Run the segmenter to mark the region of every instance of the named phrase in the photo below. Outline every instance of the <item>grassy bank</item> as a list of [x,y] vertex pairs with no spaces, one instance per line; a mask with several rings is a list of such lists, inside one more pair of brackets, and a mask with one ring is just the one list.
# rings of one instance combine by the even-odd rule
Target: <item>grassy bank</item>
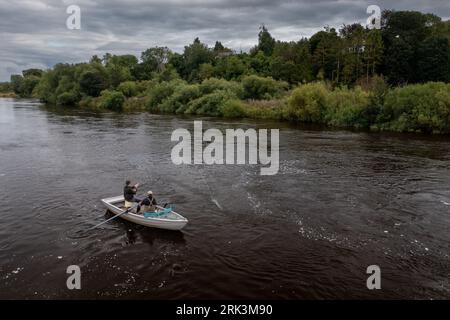
[[[121,83],[114,89],[103,90],[95,97],[72,90],[60,90],[60,84],[54,91],[46,87],[45,78],[38,84],[33,92],[33,96],[53,105],[117,111],[142,111],[163,114],[211,116],[229,118],[241,118],[268,119],[326,125],[333,127],[364,129],[381,131],[435,133],[446,134],[450,133],[450,85],[442,82],[432,82],[391,88],[381,77],[374,76],[367,81],[353,87],[341,86],[333,86],[331,82],[321,81],[294,86],[290,86],[285,82],[275,80],[271,78],[253,75],[244,77],[239,81],[211,78],[198,83],[190,83],[177,77],[168,80],[126,81]],[[13,93],[1,93],[1,97],[16,97]],[[64,78],[57,82],[64,82]]]
[[79,105],[83,107],[124,111],[148,111],[153,113],[176,114],[184,114],[233,118],[273,119],[326,125],[335,127],[368,129],[381,131],[436,133],[450,133],[450,84],[435,82],[405,86],[396,88],[389,88],[381,77],[373,79],[369,87],[364,88],[357,86],[353,88],[341,87],[334,87],[324,82],[318,82],[306,84],[287,90],[284,83],[265,78],[253,77],[239,82],[216,79],[208,79],[199,84],[189,84],[180,80],[167,82],[142,84],[130,82],[114,91],[106,90],[97,98],[86,97],[81,99]]
[[13,92],[0,92],[0,98],[15,98],[18,96]]

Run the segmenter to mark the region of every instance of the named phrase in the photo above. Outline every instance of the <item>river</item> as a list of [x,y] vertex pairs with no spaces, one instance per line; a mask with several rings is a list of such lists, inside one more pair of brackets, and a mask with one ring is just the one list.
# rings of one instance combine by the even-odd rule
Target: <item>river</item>
[[[280,170],[276,176],[260,176],[260,167],[253,165],[172,165],[170,154],[174,143],[170,141],[172,131],[178,128],[193,128],[193,118],[142,113],[126,114],[46,107],[30,100],[0,99],[0,299],[105,299],[109,298],[170,299],[401,299],[429,299],[450,298],[450,143],[449,137],[361,132],[313,128],[269,121],[233,120],[202,118],[204,127],[223,129],[231,128],[280,128]],[[189,219],[189,224],[180,232],[146,228],[118,219],[89,232],[84,231],[111,216],[100,204],[100,199],[120,195],[126,178],[146,184],[139,191],[153,190],[158,201],[175,203],[175,209]],[[381,270],[381,290],[368,290],[366,268],[377,264]],[[81,270],[81,290],[67,290],[68,265],[78,265]]]

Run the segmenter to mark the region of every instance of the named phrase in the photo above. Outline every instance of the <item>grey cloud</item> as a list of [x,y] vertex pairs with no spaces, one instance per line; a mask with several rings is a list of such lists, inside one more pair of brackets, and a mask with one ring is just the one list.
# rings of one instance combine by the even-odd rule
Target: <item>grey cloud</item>
[[[363,23],[367,19],[366,9],[369,4],[377,4],[383,8],[432,12],[446,19],[450,18],[450,2],[446,0],[421,1],[417,0],[380,1],[372,0],[318,0],[314,1],[296,0],[160,0],[153,1],[135,0],[122,1],[112,0],[20,0],[12,2],[4,0],[0,0],[0,81],[8,80],[11,73],[19,73],[22,69],[30,67],[50,67],[59,62],[69,62],[87,61],[93,54],[102,55],[106,52],[119,54],[130,53],[139,56],[140,52],[151,46],[160,45],[167,46],[176,51],[180,51],[197,36],[210,45],[219,40],[237,50],[247,50],[256,43],[259,25],[265,24],[276,39],[287,40],[295,40],[310,35],[328,25],[334,27],[355,22]],[[82,11],[82,30],[67,30],[65,24],[67,16],[66,9],[69,4],[78,4]]]

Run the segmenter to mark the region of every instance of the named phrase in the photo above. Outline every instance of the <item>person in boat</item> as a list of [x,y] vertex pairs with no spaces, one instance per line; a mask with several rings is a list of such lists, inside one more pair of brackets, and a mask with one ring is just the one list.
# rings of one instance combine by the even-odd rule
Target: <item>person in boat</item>
[[156,210],[157,203],[152,191],[148,191],[147,193],[147,197],[140,202],[137,212],[143,214],[147,212],[155,212]]
[[129,180],[127,180],[125,184],[124,191],[124,195],[125,203],[124,207],[127,209],[129,209],[133,207],[135,205],[133,204],[139,201],[135,198],[139,184],[131,185],[131,181]]

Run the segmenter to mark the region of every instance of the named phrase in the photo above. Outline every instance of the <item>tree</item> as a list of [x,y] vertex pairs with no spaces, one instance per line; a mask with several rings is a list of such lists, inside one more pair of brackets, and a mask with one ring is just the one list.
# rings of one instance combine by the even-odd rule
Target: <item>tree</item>
[[79,84],[80,86],[80,90],[88,96],[97,97],[99,96],[101,92],[107,88],[107,83],[104,77],[99,71],[95,70],[88,70],[82,74],[80,80]]
[[312,36],[309,41],[310,50],[312,58],[312,69],[313,75],[317,78],[321,77],[332,80],[335,76],[336,73],[339,79],[339,71],[343,62],[339,60],[339,53],[345,49],[338,45],[342,42],[334,28],[324,28],[326,30],[320,31]]
[[142,64],[146,66],[146,70],[152,72],[162,72],[169,61],[170,57],[172,53],[170,49],[166,47],[155,47],[145,50],[147,51],[142,52],[141,56]]
[[89,62],[90,63],[92,64],[93,63],[101,64],[102,63],[102,59],[100,58],[96,55],[95,55],[93,56],[92,56]]
[[20,94],[22,89],[23,81],[23,77],[20,75],[11,75],[10,78],[11,87],[16,94]]
[[377,67],[381,64],[383,57],[383,45],[382,36],[380,30],[373,29],[368,31],[366,28],[365,50],[364,51],[363,58],[365,63],[366,69],[366,83],[370,82],[369,81],[369,76],[376,76]]
[[199,75],[198,77],[200,81],[211,78],[214,76],[214,66],[210,63],[206,63],[199,66]]
[[413,11],[384,11],[382,18],[382,35],[385,48],[385,54],[381,70],[387,77],[390,84],[409,83],[415,82],[419,80],[416,75],[417,62],[417,48],[422,47],[422,42],[432,36],[445,36],[445,28],[440,18],[432,14],[425,14]]
[[260,31],[258,35],[258,50],[262,51],[266,56],[271,56],[273,52],[275,45],[275,40],[264,25],[260,26]]
[[43,70],[34,68],[30,69],[27,69],[22,71],[23,78],[24,77],[32,76],[41,77],[43,73]]
[[118,85],[123,82],[132,80],[132,77],[130,69],[120,64],[109,63],[107,67],[106,66],[106,70],[108,77],[108,81],[113,88],[117,88]]
[[271,64],[271,74],[274,79],[286,81],[293,84],[310,81],[312,79],[311,56],[308,40],[303,39],[298,42],[277,42],[275,46]]
[[213,55],[211,51],[207,46],[207,45],[200,42],[199,38],[196,38],[192,44],[185,47],[182,61],[183,61],[181,70],[177,70],[180,74],[184,78],[188,80],[196,80],[198,76],[199,67],[201,64],[210,63],[213,61]]
[[413,82],[415,69],[415,63],[414,59],[415,55],[415,50],[414,46],[404,39],[400,37],[392,41],[384,57],[384,72],[390,84],[405,84],[411,82]]
[[247,68],[243,61],[237,55],[233,55],[222,59],[218,61],[215,70],[216,75],[223,78],[229,80],[237,79],[247,72]]
[[[271,73],[271,69],[270,65],[271,61],[270,57],[266,56],[262,51],[257,51],[256,53],[250,56],[248,64],[249,64],[250,69],[254,71],[254,73],[255,73],[262,76],[269,76]],[[243,56],[243,58],[245,57],[247,56]]]
[[365,29],[359,24],[355,24],[349,25],[344,25],[340,32],[341,37],[344,44],[343,67],[342,75],[346,83],[353,83],[364,74],[364,70],[363,59],[365,48],[366,41],[365,40]]
[[416,79],[418,82],[437,81],[441,81],[446,82],[450,81],[450,49],[449,40],[444,37],[431,37],[422,42],[417,51],[417,64]]

